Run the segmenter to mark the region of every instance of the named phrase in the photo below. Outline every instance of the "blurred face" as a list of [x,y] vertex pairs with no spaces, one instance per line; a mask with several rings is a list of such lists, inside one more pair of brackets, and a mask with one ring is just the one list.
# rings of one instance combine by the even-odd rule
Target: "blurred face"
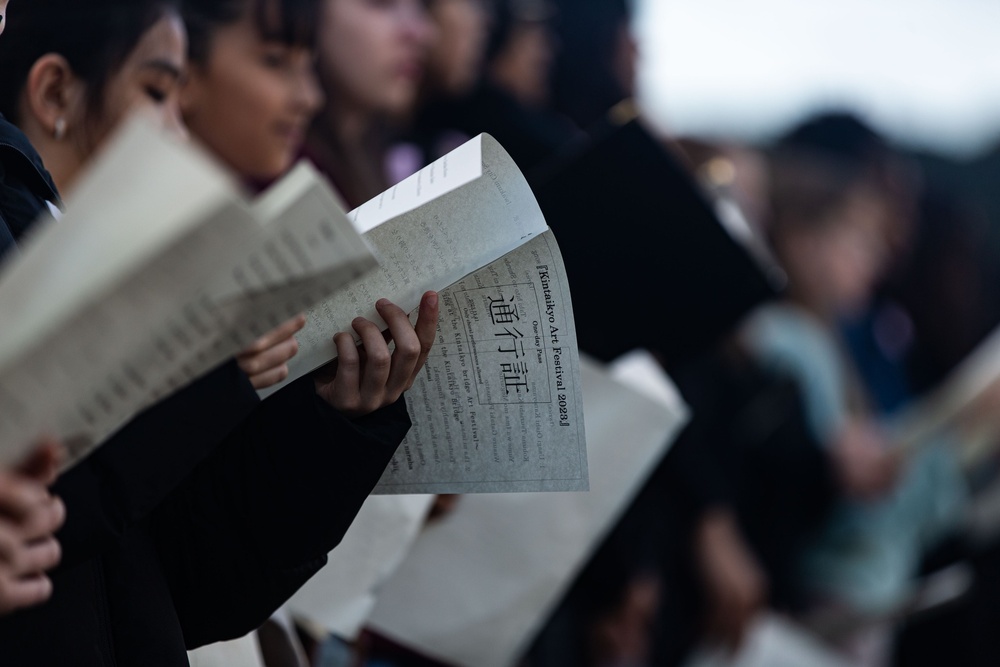
[[479,79],[489,33],[490,16],[483,0],[436,0],[431,6],[431,13],[438,32],[431,49],[429,64],[433,80],[448,94],[459,95],[469,91]]
[[433,34],[433,27],[421,0],[324,0],[319,37],[319,65],[328,95],[339,104],[369,113],[403,113],[413,107],[423,75],[427,53]]
[[104,140],[127,116],[140,111],[155,119],[165,128],[178,135],[184,135],[183,125],[180,118],[179,98],[181,75],[184,66],[187,46],[185,29],[181,19],[171,13],[159,21],[145,34],[119,70],[107,83],[101,107],[102,112],[92,139],[96,145]]
[[847,314],[856,312],[866,305],[888,262],[888,249],[885,242],[886,206],[879,196],[869,190],[860,190],[852,195],[837,214],[837,220],[820,229],[801,232],[791,277],[813,302],[822,304],[834,314]]
[[192,63],[181,96],[181,108],[185,122],[192,134],[243,178],[266,180],[273,179],[287,170],[300,150],[308,124],[322,103],[322,96],[313,70],[314,52],[306,47],[264,40],[249,11],[239,22],[224,27],[215,32],[206,63]]
[[537,22],[525,23],[514,26],[507,44],[492,62],[491,72],[502,85],[524,103],[530,105],[542,105],[548,100],[549,74],[553,56],[553,40],[545,23]]
[[7,10],[8,0],[0,0],[0,34],[2,34],[7,21]]

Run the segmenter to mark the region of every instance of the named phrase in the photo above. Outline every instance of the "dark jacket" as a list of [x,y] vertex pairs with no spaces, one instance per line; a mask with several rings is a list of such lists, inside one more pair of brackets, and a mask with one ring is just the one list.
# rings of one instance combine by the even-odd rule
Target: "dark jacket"
[[22,132],[0,115],[0,259],[13,249],[15,243],[46,207],[45,201],[58,202],[58,196],[55,186],[38,155]]
[[532,108],[523,104],[511,94],[488,82],[484,82],[466,97],[454,100],[439,100],[427,105],[421,112],[415,122],[410,139],[423,150],[428,162],[439,157],[454,146],[440,146],[441,139],[451,137],[457,133],[471,138],[485,132],[493,136],[504,148],[522,171],[527,174],[582,135],[569,120],[545,108]]
[[[138,506],[165,490],[135,484],[125,500],[102,506],[101,485],[74,489],[76,468],[57,485],[72,515],[89,515],[97,529],[66,541],[67,561],[53,576],[54,596],[46,605],[16,613],[0,623],[3,665],[175,667],[188,664],[185,650],[246,634],[256,628],[326,563],[326,554],[338,544],[410,425],[403,401],[352,423],[317,398],[310,381],[292,385],[263,403],[147,514],[130,522],[121,521],[121,508]],[[153,442],[130,442],[132,446],[161,452],[160,460],[170,462],[169,442],[147,431]],[[200,408],[208,423],[217,421],[212,403]],[[188,426],[197,434],[197,419]]]
[[[359,420],[349,421],[317,397],[310,377],[294,383],[262,404],[235,362],[228,363],[140,415],[56,483],[54,490],[69,508],[66,524],[58,535],[65,557],[53,575],[54,595],[47,604],[0,619],[0,664],[7,666],[186,666],[186,649],[243,635],[255,629],[325,562],[327,553],[339,542],[411,424],[403,401]],[[0,118],[0,223],[0,252],[9,252],[56,193],[38,157],[21,133]]]

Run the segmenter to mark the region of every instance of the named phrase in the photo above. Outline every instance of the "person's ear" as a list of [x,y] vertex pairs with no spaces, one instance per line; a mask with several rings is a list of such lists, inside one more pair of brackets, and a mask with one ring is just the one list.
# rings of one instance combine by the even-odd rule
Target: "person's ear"
[[84,94],[84,87],[64,57],[58,54],[50,53],[39,58],[32,67],[27,78],[23,103],[22,114],[30,115],[45,133],[60,141],[67,136],[75,124],[81,123],[83,119],[81,113]]

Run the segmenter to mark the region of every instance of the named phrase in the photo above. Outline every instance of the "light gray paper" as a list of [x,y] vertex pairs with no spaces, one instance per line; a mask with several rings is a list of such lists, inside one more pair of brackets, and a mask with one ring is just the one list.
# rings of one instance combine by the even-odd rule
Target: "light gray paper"
[[586,490],[588,477],[578,355],[569,285],[556,242],[524,177],[500,145],[488,135],[481,135],[350,214],[379,260],[380,269],[361,278],[309,314],[310,323],[299,337],[301,352],[291,363],[289,382],[336,358],[333,334],[350,330],[353,319],[361,315],[386,327],[373,308],[378,298],[388,298],[409,312],[416,308],[424,291],[440,291],[442,311],[437,340],[427,364],[406,399],[415,424],[374,492],[381,494],[468,493]]
[[162,382],[169,369],[163,362],[170,352],[157,344],[171,339],[170,323],[214,273],[218,257],[225,253],[240,230],[256,224],[227,176],[192,147],[175,143],[159,135],[146,121],[136,119],[116,138],[67,199],[68,212],[59,223],[42,220],[21,253],[5,266],[0,281],[0,309],[5,323],[0,336],[0,462],[8,463],[38,436],[48,432],[65,440],[71,464],[89,451],[99,440],[145,404],[151,386]]
[[357,640],[375,605],[379,589],[398,567],[415,540],[434,501],[434,496],[425,495],[413,496],[398,495],[394,496],[372,496],[368,498],[337,548],[329,554],[328,563],[303,586],[285,605],[295,619],[307,626],[314,626],[348,641]]
[[508,667],[514,665],[584,563],[620,515],[686,421],[687,411],[678,397],[666,404],[648,397],[613,379],[595,363],[586,362],[581,366],[592,476],[590,493],[475,495],[462,498],[453,513],[428,526],[418,539],[406,560],[382,589],[370,625],[390,638],[448,663],[468,667]]
[[[408,313],[418,307],[422,294],[429,290],[439,291],[496,260],[548,228],[530,189],[514,162],[491,137],[482,134],[349,214],[366,239],[381,268],[351,283],[333,298],[310,311],[308,326],[299,334],[300,352],[291,363],[287,384],[335,359],[338,353],[332,339],[337,332],[352,332],[351,322],[360,315],[386,327],[373,306],[379,298],[388,298]],[[279,390],[283,384],[260,392],[263,398]]]
[[255,632],[238,639],[210,644],[188,652],[190,667],[265,667]]
[[778,615],[765,613],[753,622],[742,645],[735,654],[725,648],[705,648],[699,650],[685,663],[684,667],[852,667],[855,663],[824,644],[805,629]]
[[325,179],[308,163],[303,161],[253,203],[252,212],[258,224],[232,239],[230,253],[216,257],[216,277],[195,300],[184,306],[183,316],[171,324],[176,337],[183,337],[183,345],[173,346],[172,357],[166,365],[173,370],[164,383],[153,388],[150,402],[157,400],[238,353],[262,335],[327,298],[339,289],[378,266],[366,244],[343,212],[337,196]]
[[436,343],[425,367],[406,399],[414,424],[375,489],[375,493],[483,493],[588,490],[588,473],[578,353],[569,287],[553,233],[546,231],[498,260],[441,292],[441,320]]
[[[4,265],[0,283],[0,310],[5,316],[0,338],[0,463],[11,463],[42,433],[59,437],[69,449],[65,467],[71,466],[139,411],[180,388],[229,357],[273,325],[324,297],[375,264],[366,246],[315,171],[300,168],[283,181],[252,212],[229,176],[195,147],[168,139],[144,119],[133,119],[112,141],[67,199],[67,212],[60,221],[41,220],[22,252]],[[244,265],[267,272],[272,281],[234,285],[232,289],[211,290]]]

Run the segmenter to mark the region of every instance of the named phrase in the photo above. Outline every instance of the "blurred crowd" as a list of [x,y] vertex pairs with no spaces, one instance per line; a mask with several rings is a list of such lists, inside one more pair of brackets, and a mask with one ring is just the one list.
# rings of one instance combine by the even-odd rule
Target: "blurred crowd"
[[[723,646],[737,655],[762,616],[779,614],[852,665],[1000,665],[1000,501],[997,496],[1000,395],[986,394],[964,410],[959,424],[924,441],[894,447],[893,420],[939,388],[1000,321],[1000,217],[985,160],[977,169],[898,149],[851,112],[834,109],[806,119],[766,145],[743,145],[695,137],[660,136],[648,128],[634,99],[638,57],[627,0],[234,0],[181,3],[140,0],[154,20],[114,23],[115,1],[98,1],[78,30],[47,29],[45,12],[30,13],[11,1],[9,29],[0,38],[0,112],[25,133],[45,161],[45,177],[3,167],[54,203],[129,108],[145,105],[204,144],[254,188],[275,180],[299,155],[311,159],[332,181],[350,208],[361,204],[484,131],[501,143],[534,185],[544,186],[557,167],[618,127],[631,126],[689,175],[717,219],[766,276],[774,294],[723,324],[714,323],[698,348],[676,346],[676,331],[702,328],[700,311],[671,312],[644,332],[642,343],[661,358],[691,409],[692,419],[567,591],[523,659],[525,667],[628,667],[686,664],[704,646]],[[370,631],[352,644],[309,627],[276,637],[264,627],[259,635],[269,665],[407,667],[437,664]],[[56,532],[64,511],[47,492],[55,455],[47,444],[33,459],[0,479],[0,489],[26,489],[6,505],[4,531],[42,511],[27,534],[37,561],[24,577],[39,588],[1,611],[39,601],[53,592],[43,574],[55,561],[38,555],[37,542]],[[619,220],[547,218],[555,233],[578,225],[599,245],[603,234],[629,234],[633,243],[656,243],[659,228],[673,225],[668,198],[653,211],[627,207]],[[699,284],[666,282],[662,265],[634,271],[628,287],[651,310],[676,292],[702,293]],[[17,633],[45,633],[17,613],[0,621],[0,663]],[[588,333],[589,320],[578,320],[582,351],[603,360],[622,352]],[[621,168],[656,196],[641,155]],[[400,396],[392,387],[369,404],[377,415]],[[25,561],[3,537],[0,552],[5,567]],[[80,611],[62,607],[44,622],[65,623]],[[441,497],[434,513],[446,515],[461,498]],[[55,12],[77,3],[31,0]],[[654,247],[668,264],[684,250]],[[110,44],[104,53],[87,54],[96,38]],[[623,196],[611,187],[595,195],[615,202]],[[605,314],[616,314],[613,290]],[[712,255],[695,259],[712,268]],[[268,602],[281,602],[280,585]]]

